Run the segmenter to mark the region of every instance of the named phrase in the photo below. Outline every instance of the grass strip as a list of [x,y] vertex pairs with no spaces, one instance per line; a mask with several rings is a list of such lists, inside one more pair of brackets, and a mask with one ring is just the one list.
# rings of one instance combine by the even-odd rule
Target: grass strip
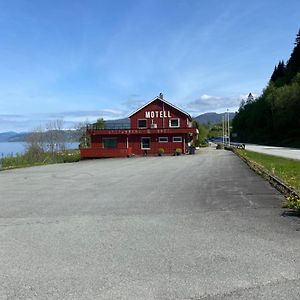
[[291,159],[283,158],[275,156],[263,154],[246,150],[242,150],[238,149],[238,153],[249,160],[253,161],[264,167],[266,169],[272,174],[278,177],[284,182],[293,188],[296,192],[300,193],[300,161]]
[[[285,184],[291,187],[296,193],[286,195],[287,202],[284,207],[290,208],[299,213],[300,213],[300,197],[299,199],[300,191],[300,161],[296,160],[278,157],[240,149],[235,149],[234,152],[236,152],[247,161],[250,162],[251,167],[257,172],[262,175],[261,170],[265,170],[271,175],[275,176]],[[260,166],[259,168],[254,166],[256,165]],[[265,173],[265,171],[262,172]]]
[[9,156],[0,158],[0,171],[5,170],[19,168],[44,165],[59,163],[63,163],[78,162],[80,159],[80,152],[77,148],[73,150],[67,150],[59,152],[53,153],[45,152],[41,152],[33,156],[28,153],[21,155],[18,154],[14,156]]

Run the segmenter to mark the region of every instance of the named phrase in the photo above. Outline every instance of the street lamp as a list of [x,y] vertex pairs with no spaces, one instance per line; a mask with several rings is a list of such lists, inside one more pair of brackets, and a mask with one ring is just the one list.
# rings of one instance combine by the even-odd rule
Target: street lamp
[[228,124],[228,146],[230,146],[230,125],[229,114],[229,110],[227,109]]

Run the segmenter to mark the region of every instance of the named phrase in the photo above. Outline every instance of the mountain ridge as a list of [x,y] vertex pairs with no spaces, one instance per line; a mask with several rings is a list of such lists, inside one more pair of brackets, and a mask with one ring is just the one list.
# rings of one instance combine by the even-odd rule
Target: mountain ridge
[[[205,125],[209,124],[214,124],[221,123],[224,115],[227,117],[227,113],[208,112],[208,113],[201,114],[193,118],[195,120]],[[0,142],[24,142],[27,136],[31,134],[31,132],[22,132],[18,133],[13,131],[9,131],[0,133]],[[105,123],[107,128],[114,128],[115,126],[120,124],[130,126],[130,118],[121,118],[123,119],[110,120],[106,120]],[[66,141],[71,141],[78,142],[80,133],[76,134],[77,130],[64,130],[66,137]],[[236,113],[229,113],[229,119],[232,120]]]
[[[199,115],[199,116],[192,118],[200,123],[206,125],[210,123],[211,124],[215,124],[222,123],[222,117],[225,116],[227,120],[227,112],[225,113],[207,112],[209,113],[204,113]],[[235,114],[236,113],[230,112],[229,113],[229,119],[231,120],[234,118]]]

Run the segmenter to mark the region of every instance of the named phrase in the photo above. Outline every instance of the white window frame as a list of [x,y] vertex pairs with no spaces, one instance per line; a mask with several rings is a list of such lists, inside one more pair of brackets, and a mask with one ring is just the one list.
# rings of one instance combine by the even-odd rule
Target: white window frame
[[[182,136],[174,136],[173,138],[173,142],[177,143],[178,141],[178,143],[181,142],[182,142]],[[181,139],[179,140],[174,140],[176,139]]]
[[[147,119],[138,119],[137,123],[138,122],[138,124],[137,124],[139,129],[142,129],[147,128]],[[146,126],[144,127],[140,127],[139,125],[139,121],[146,121]]]
[[169,140],[169,138],[167,137],[159,137],[158,140],[159,143],[167,143]]
[[[178,118],[173,118],[169,119],[169,127],[172,128],[179,128],[180,126],[180,119]],[[176,126],[171,126],[171,121],[173,120],[177,120],[178,121],[178,125]]]
[[[151,148],[151,138],[149,137],[141,137],[141,149],[144,150],[150,150]],[[149,139],[149,143],[150,147],[148,148],[143,148],[143,144],[142,140],[144,139]]]

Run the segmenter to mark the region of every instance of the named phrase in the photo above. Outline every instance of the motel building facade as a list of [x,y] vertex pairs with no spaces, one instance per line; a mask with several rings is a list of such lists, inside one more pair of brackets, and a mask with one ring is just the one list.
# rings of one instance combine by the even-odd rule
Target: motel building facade
[[183,154],[187,153],[196,140],[198,132],[198,130],[192,126],[192,119],[189,114],[172,104],[163,99],[163,95],[161,94],[147,103],[129,116],[130,121],[130,125],[125,128],[121,124],[114,129],[104,128],[105,129],[97,128],[97,124],[88,125],[86,131],[86,135],[90,136],[90,144],[88,148],[80,148],[81,158],[127,157],[137,155],[141,156],[146,155],[157,155],[160,153],[171,155],[180,152]]

